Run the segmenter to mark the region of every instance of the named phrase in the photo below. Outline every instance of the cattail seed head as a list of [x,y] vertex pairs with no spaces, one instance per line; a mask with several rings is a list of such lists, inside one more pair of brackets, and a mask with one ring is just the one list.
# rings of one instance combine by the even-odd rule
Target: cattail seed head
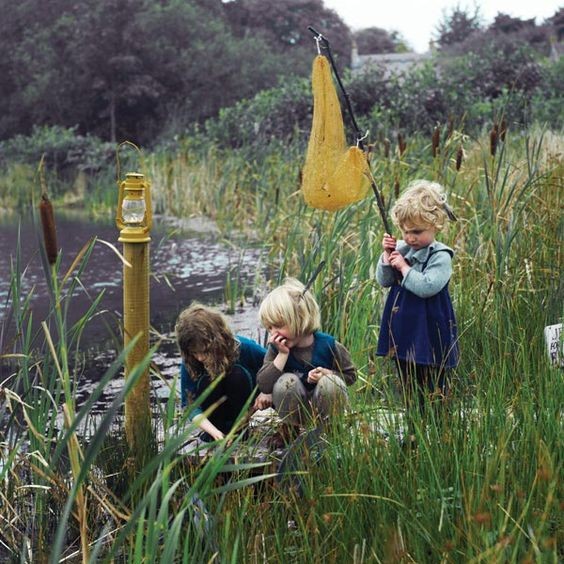
[[479,512],[474,515],[473,516],[473,520],[477,523],[481,525],[488,524],[491,522],[492,517],[490,513],[486,512]]
[[53,207],[46,193],[41,196],[41,201],[39,207],[41,220],[43,231],[45,248],[49,264],[52,265],[56,262],[58,251],[56,228]]
[[389,158],[390,152],[390,140],[386,138],[383,140],[384,156],[385,158]]
[[499,136],[499,128],[497,123],[494,123],[494,124],[490,132],[490,153],[492,157],[496,157],[495,156],[497,149],[498,142]]
[[397,137],[398,143],[399,156],[401,157],[405,152],[407,145],[405,140],[402,134],[398,133]]
[[463,158],[464,154],[462,145],[460,145],[457,151],[456,156],[456,170],[459,171],[461,167],[463,160]]
[[505,141],[507,130],[507,123],[505,118],[503,118],[500,125],[499,134],[500,138],[502,142],[506,142]]
[[434,128],[432,136],[432,152],[433,158],[436,158],[439,152],[440,136],[440,129],[438,126]]
[[396,199],[399,198],[400,190],[400,183],[398,178],[396,177],[394,184],[394,194]]

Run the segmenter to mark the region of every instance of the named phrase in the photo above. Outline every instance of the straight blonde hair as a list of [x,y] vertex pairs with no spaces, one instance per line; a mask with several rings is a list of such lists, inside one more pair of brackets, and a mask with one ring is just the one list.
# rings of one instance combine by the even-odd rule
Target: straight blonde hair
[[305,285],[295,278],[287,278],[282,285],[271,291],[262,301],[259,311],[259,317],[262,324],[266,329],[287,326],[294,337],[301,337],[312,333],[320,328],[320,312],[318,304],[310,291],[305,291]]

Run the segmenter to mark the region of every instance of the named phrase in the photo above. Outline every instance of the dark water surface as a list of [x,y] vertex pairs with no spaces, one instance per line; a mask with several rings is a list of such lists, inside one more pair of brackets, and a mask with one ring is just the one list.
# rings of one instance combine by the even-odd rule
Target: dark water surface
[[[201,220],[185,221],[175,225],[163,218],[155,218],[152,231],[150,299],[151,325],[158,333],[171,334],[177,314],[193,300],[211,304],[225,303],[224,287],[227,275],[236,280],[240,290],[252,288],[261,269],[261,249],[238,246],[235,242],[220,241],[214,224]],[[94,236],[98,239],[74,293],[68,315],[69,327],[84,316],[93,300],[103,291],[103,296],[96,315],[88,323],[84,331],[81,346],[88,355],[88,365],[82,375],[78,393],[85,398],[116,354],[116,342],[110,338],[112,331],[121,342],[120,322],[122,315],[122,263],[114,251],[99,240],[111,243],[122,253],[122,245],[118,241],[118,231],[112,219],[93,221],[77,213],[71,214],[57,214],[57,236],[61,257],[60,280],[67,271],[82,247]],[[30,218],[0,215],[0,323],[2,330],[0,343],[2,353],[14,352],[10,288],[11,271],[16,260],[19,230],[22,297],[32,294],[31,304],[34,331],[40,331],[40,323],[48,317],[51,306],[41,259],[38,251],[42,235],[41,226]],[[255,308],[244,308],[230,318],[235,331],[258,339],[259,333]],[[164,374],[172,377],[177,371],[179,359],[173,341],[168,339],[154,360]],[[156,396],[169,394],[155,389]],[[115,387],[120,388],[121,382],[115,381]]]

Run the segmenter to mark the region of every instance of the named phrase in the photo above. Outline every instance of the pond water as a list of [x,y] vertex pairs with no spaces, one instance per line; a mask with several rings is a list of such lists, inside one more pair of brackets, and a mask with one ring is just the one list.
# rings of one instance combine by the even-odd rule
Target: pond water
[[[193,300],[209,304],[223,304],[225,300],[224,288],[228,273],[239,289],[238,294],[250,292],[262,270],[262,253],[260,249],[221,240],[213,223],[202,219],[175,221],[157,216],[152,230],[150,298],[151,326],[166,337],[154,361],[165,377],[172,378],[178,369],[179,358],[171,334],[177,314]],[[93,221],[78,213],[65,213],[56,216],[58,246],[61,253],[60,279],[67,271],[82,247],[95,237],[97,241],[74,293],[68,313],[69,326],[84,316],[93,300],[103,291],[103,296],[96,315],[88,323],[83,333],[82,344],[87,360],[79,388],[79,403],[86,398],[116,354],[116,342],[121,343],[119,324],[122,313],[122,262],[113,250],[100,241],[111,243],[121,252],[123,246],[117,241],[118,231],[111,219]],[[0,345],[2,353],[13,353],[14,331],[11,309],[10,282],[19,237],[22,297],[32,295],[30,306],[33,316],[34,331],[39,331],[41,322],[47,318],[51,308],[45,276],[39,252],[42,234],[40,223],[32,218],[5,216],[0,218]],[[260,338],[256,307],[246,303],[229,318],[235,331],[256,339]],[[168,387],[156,378],[154,392],[160,399],[169,395]],[[112,396],[112,389],[119,389],[121,382],[116,381],[108,389],[103,404]],[[0,382],[7,376],[3,367]],[[110,338],[112,333],[117,335],[117,341]]]

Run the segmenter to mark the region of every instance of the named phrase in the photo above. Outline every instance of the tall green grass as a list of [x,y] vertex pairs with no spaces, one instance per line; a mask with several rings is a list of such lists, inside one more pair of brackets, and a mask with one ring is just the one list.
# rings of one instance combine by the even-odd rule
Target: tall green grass
[[[125,358],[134,341],[118,355],[84,405],[78,408],[75,399],[81,384],[80,344],[82,332],[95,312],[102,295],[97,295],[87,313],[71,327],[67,322],[67,314],[95,244],[95,240],[85,246],[66,273],[59,272],[60,261],[50,266],[42,248],[41,252],[51,308],[39,331],[35,331],[30,306],[32,296],[21,293],[26,268],[21,263],[19,242],[16,248],[11,276],[11,293],[1,336],[16,334],[11,342],[2,342],[2,362],[7,365],[7,376],[1,383],[3,408],[0,432],[0,518],[4,524],[0,530],[0,560],[9,561],[58,562],[64,560],[89,562],[110,561],[198,561],[212,557],[217,545],[217,532],[207,508],[210,499],[266,479],[263,475],[249,478],[245,465],[229,464],[240,438],[220,448],[214,456],[194,469],[178,453],[194,426],[176,416],[176,381],[170,383],[172,392],[165,406],[155,406],[155,435],[162,436],[158,452],[149,455],[141,468],[135,463],[136,453],[129,452],[124,436],[122,417],[123,401],[150,362],[158,343],[128,377],[123,387],[101,417],[91,418],[91,409],[109,383],[122,372]],[[223,485],[216,480],[224,471],[239,477]]]
[[[459,324],[462,361],[453,375],[451,395],[442,410],[412,415],[419,448],[409,451],[401,446],[405,425],[393,367],[374,355],[385,291],[373,280],[383,229],[374,203],[369,199],[334,214],[305,208],[297,191],[301,154],[297,147],[265,147],[262,155],[188,148],[176,155],[151,155],[146,160],[158,210],[180,214],[205,213],[217,219],[226,234],[246,232],[267,247],[272,285],[288,274],[306,280],[323,259],[327,263],[312,288],[322,307],[323,329],[332,333],[349,348],[359,369],[359,382],[351,391],[351,410],[330,422],[320,451],[303,452],[296,477],[302,482],[303,496],[287,482],[264,477],[265,467],[230,463],[238,443],[220,445],[202,467],[191,468],[177,452],[186,434],[169,432],[161,449],[142,470],[133,473],[121,431],[110,424],[119,419],[124,390],[88,440],[78,432],[91,404],[78,411],[73,404],[73,391],[81,378],[71,370],[82,324],[70,329],[63,321],[68,294],[46,266],[53,306],[47,325],[50,333],[31,334],[29,296],[22,295],[20,281],[25,269],[16,256],[12,276],[11,311],[19,334],[8,359],[15,367],[3,387],[10,403],[1,441],[0,549],[11,559],[57,560],[64,556],[91,561],[174,562],[217,561],[266,562],[558,562],[561,558],[561,413],[564,396],[560,369],[549,366],[542,335],[543,326],[562,320],[562,136],[533,130],[527,136],[509,135],[492,158],[486,134],[477,140],[460,137],[433,160],[428,139],[409,139],[406,153],[374,154],[372,163],[388,205],[394,202],[396,182],[424,177],[444,183],[458,218],[440,238],[456,250],[451,289]],[[155,412],[155,423],[170,431],[177,419],[173,396]],[[225,299],[235,305],[241,294],[234,271]],[[125,351],[109,369],[96,394],[120,370]],[[456,170],[454,149],[462,141],[466,154],[461,170]],[[55,416],[62,403],[72,415],[65,427]],[[73,449],[81,464],[73,474]]]

